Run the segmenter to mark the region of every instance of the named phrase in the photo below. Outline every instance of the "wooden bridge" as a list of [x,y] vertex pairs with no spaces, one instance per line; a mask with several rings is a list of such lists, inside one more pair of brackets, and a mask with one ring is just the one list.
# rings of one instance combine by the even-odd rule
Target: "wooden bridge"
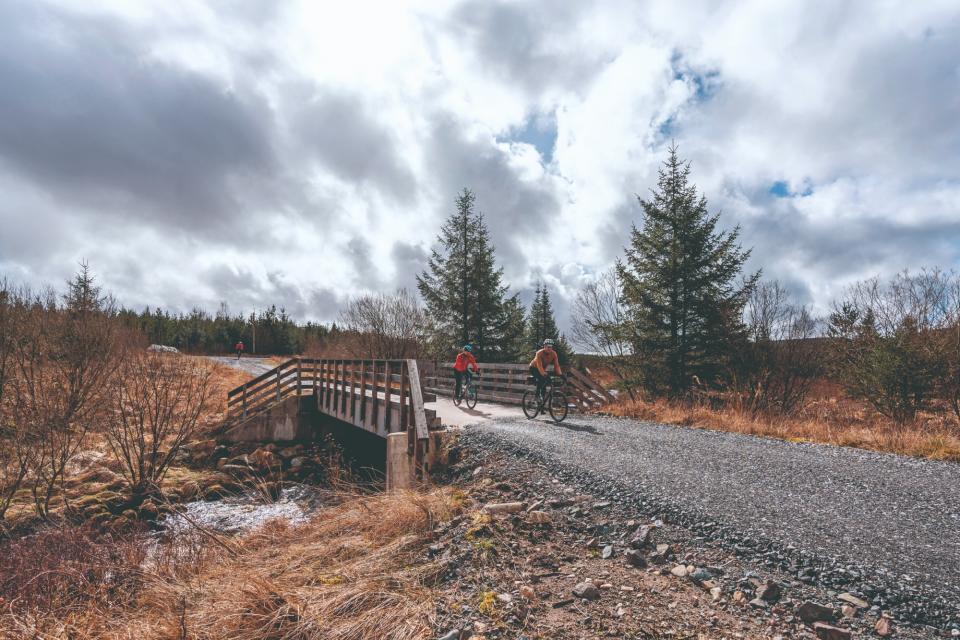
[[[415,480],[426,480],[442,446],[443,426],[435,411],[425,408],[425,403],[437,402],[437,394],[450,395],[453,387],[452,364],[419,363],[415,360],[320,359],[296,357],[228,392],[227,419],[221,432],[227,441],[280,441],[303,440],[312,438],[322,417],[331,418],[386,440],[388,486],[406,486]],[[526,366],[514,364],[484,364],[482,378],[478,379],[478,398],[484,401],[519,405],[526,382]],[[568,391],[573,409],[589,410],[613,399],[608,392],[580,372],[572,370],[568,374]]]

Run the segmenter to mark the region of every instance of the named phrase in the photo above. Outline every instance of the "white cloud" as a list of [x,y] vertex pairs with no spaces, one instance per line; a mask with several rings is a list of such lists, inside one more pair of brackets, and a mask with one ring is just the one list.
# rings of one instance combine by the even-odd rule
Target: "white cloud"
[[[474,187],[513,286],[522,290],[541,277],[556,290],[553,300],[562,311],[578,285],[615,260],[640,212],[634,194],[646,195],[671,138],[693,162],[693,177],[728,225],[742,224],[744,242],[755,247],[753,263],[821,307],[850,279],[928,264],[960,268],[960,10],[954,2],[766,3],[513,2],[508,0],[320,3],[225,2],[79,2],[65,0],[0,6],[0,189],[0,271],[20,280],[60,282],[86,257],[123,302],[184,308],[227,300],[234,310],[277,303],[306,317],[332,319],[339,301],[358,290],[409,286],[458,190]],[[512,138],[537,120],[556,127],[556,143],[549,164],[531,143]],[[788,197],[775,197],[770,187],[785,182]]]

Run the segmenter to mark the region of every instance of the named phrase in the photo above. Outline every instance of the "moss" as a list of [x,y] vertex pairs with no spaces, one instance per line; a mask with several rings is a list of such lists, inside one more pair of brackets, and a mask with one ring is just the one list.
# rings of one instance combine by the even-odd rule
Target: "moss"
[[492,591],[482,591],[479,598],[478,611],[484,615],[491,617],[496,616],[496,594]]

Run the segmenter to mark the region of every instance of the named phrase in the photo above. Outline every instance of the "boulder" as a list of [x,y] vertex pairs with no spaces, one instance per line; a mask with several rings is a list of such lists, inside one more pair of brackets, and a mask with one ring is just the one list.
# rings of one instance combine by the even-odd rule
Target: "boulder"
[[798,607],[795,614],[807,625],[812,625],[818,622],[835,622],[835,612],[830,608],[811,601],[806,601]]
[[677,565],[670,570],[671,574],[677,577],[687,577],[688,573],[687,567],[683,565]]
[[650,545],[651,540],[650,539],[653,526],[645,525],[639,528],[635,536],[630,540],[630,546],[634,549],[641,549]]
[[624,555],[627,563],[631,566],[639,568],[643,568],[647,566],[646,560],[641,552],[635,549],[631,549],[626,551]]

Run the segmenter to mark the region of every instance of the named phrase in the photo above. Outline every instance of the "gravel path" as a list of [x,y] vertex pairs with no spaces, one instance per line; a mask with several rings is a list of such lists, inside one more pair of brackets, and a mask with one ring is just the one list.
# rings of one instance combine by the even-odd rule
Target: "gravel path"
[[901,618],[943,626],[960,623],[960,465],[927,461],[844,448],[805,444],[638,421],[574,415],[560,425],[542,421],[494,420],[471,426],[464,438],[465,444],[495,446],[531,456],[588,484],[604,485],[613,497],[634,502],[640,510],[668,516],[672,520],[731,545],[739,553],[756,556],[794,572],[801,579],[842,588],[856,589],[884,608],[892,608]]
[[265,358],[249,357],[244,357],[239,360],[234,356],[209,356],[210,359],[224,365],[239,369],[248,373],[254,378],[273,369],[277,365],[271,364],[269,360]]

